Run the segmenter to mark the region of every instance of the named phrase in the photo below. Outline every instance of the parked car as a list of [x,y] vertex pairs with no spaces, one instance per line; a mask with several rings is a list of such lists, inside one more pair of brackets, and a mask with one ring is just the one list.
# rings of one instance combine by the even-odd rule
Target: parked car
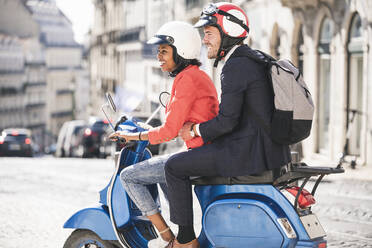
[[71,120],[73,121],[68,121],[64,123],[59,133],[56,146],[56,150],[55,155],[58,157],[81,157],[83,153],[82,149],[80,145],[81,141],[82,131],[86,126],[85,121],[81,120]]
[[31,131],[27,129],[17,128],[10,128],[8,129],[4,129],[1,134],[0,139],[0,156],[20,156],[33,157],[33,147],[31,135]]
[[82,138],[83,152],[83,157],[87,158],[90,157],[96,157],[105,158],[110,155],[115,151],[115,143],[107,141],[107,136],[113,131],[109,127],[109,122],[105,119],[95,117],[91,117],[88,125],[84,130]]

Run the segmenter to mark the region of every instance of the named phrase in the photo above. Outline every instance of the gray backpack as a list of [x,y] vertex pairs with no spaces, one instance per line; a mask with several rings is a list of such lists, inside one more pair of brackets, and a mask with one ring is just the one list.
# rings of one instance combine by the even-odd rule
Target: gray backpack
[[279,144],[286,145],[294,144],[306,138],[310,135],[314,111],[314,105],[309,91],[300,72],[290,61],[285,59],[277,60],[261,51],[251,49],[249,53],[234,54],[234,57],[246,56],[265,66],[267,70],[269,80],[272,84],[272,88],[274,97],[274,109],[269,126],[263,121],[261,117],[252,110],[249,111],[252,115],[269,135],[273,141]]

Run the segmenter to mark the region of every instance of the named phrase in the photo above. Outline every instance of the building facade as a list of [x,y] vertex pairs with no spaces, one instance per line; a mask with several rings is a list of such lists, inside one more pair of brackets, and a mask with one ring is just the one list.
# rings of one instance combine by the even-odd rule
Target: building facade
[[0,100],[1,112],[0,126],[5,127],[13,125],[19,126],[23,126],[24,103],[23,103],[25,72],[24,59],[22,51],[22,46],[20,40],[16,37],[3,34],[0,34],[0,83],[1,87],[0,92],[1,96]]
[[39,145],[41,149],[46,145],[47,125],[47,111],[46,113],[47,99],[46,66],[44,52],[43,48],[37,37],[34,37],[23,41],[23,49],[25,69],[24,94],[24,116],[25,126],[32,131],[34,141]]
[[35,144],[42,148],[44,145],[44,138],[46,131],[46,101],[45,60],[42,46],[39,41],[38,36],[39,29],[37,23],[33,19],[31,14],[27,9],[22,1],[8,1],[2,0],[0,3],[1,8],[0,13],[1,18],[0,31],[1,43],[0,68],[0,87],[1,91],[0,104],[0,110],[1,114],[0,123],[0,130],[5,128],[14,127],[23,127],[31,130]]
[[[54,0],[0,0],[0,85],[1,99],[0,110],[3,114],[0,121],[0,129],[11,127],[22,127],[31,129],[34,141],[42,148],[55,142],[60,128],[65,121],[75,119],[75,109],[78,109],[79,117],[85,117],[83,110],[88,104],[89,97],[87,93],[89,89],[86,70],[82,67],[82,46],[76,43],[73,38],[72,25],[62,12],[58,9]],[[81,100],[83,97],[86,101]]]
[[[278,58],[288,58],[300,68],[312,94],[316,108],[311,136],[302,142],[304,157],[319,159],[330,162],[336,163],[347,142],[346,151],[350,158],[357,158],[357,164],[372,164],[372,137],[372,100],[372,57],[371,47],[372,39],[372,1],[357,0],[233,0],[229,1],[239,5],[247,12],[251,31],[246,42],[253,48],[262,50]],[[158,68],[154,55],[154,48],[147,46],[145,42],[164,23],[171,20],[184,20],[194,24],[199,17],[202,7],[209,1],[201,0],[189,0],[181,1],[163,0],[151,1],[139,0],[133,1],[117,0],[97,1],[95,2],[96,10],[96,23],[92,35],[93,44],[90,55],[92,78],[98,87],[92,89],[102,100],[105,89],[115,91],[117,85],[126,89],[136,90],[142,94],[143,100],[136,109],[148,113],[157,100],[156,96],[161,91],[169,88],[171,81]],[[218,91],[221,64],[216,70],[204,56],[202,60],[205,69],[214,81]],[[115,30],[112,34],[108,26],[115,24]]]
[[278,58],[290,58],[301,70],[312,94],[316,108],[311,136],[302,142],[305,157],[336,163],[344,149],[346,141],[346,153],[352,159],[357,158],[357,164],[372,164],[372,156],[370,152],[372,148],[372,134],[370,120],[372,116],[371,101],[372,70],[371,59],[372,53],[370,48],[372,44],[372,2],[360,0],[341,1],[333,0],[313,0],[293,1],[289,0],[263,1],[247,1],[240,4],[247,11],[251,27],[249,43],[252,47],[268,52]]
[[77,85],[77,79],[82,69],[82,46],[75,42],[72,29],[72,24],[64,14],[58,9],[54,0],[29,0],[24,3],[30,12],[33,18],[37,23],[39,27],[39,41],[43,46],[45,58],[46,70],[47,99],[46,100],[47,122],[47,128],[48,132],[53,139],[57,136],[62,124],[66,121],[75,119],[75,89]]
[[[94,0],[95,10],[95,17],[91,36],[90,59],[91,80],[92,84],[91,91],[91,113],[99,115],[100,107],[105,100],[104,92],[111,92],[116,93],[119,105],[124,112],[131,112],[134,116],[145,117],[149,116],[159,104],[159,93],[170,89],[172,79],[162,72],[156,58],[156,47],[146,44],[147,40],[166,22],[173,20],[190,20],[195,18],[196,12],[200,15],[200,9],[196,10],[198,5],[202,6],[203,2],[191,1],[161,0],[157,1],[138,0],[134,1],[126,0]],[[193,15],[186,13],[187,8],[194,8]],[[130,102],[124,100],[131,98]]]

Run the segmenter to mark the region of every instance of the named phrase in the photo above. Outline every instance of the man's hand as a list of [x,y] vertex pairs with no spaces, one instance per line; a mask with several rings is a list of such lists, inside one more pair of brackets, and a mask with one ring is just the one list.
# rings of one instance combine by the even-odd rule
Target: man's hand
[[180,130],[178,135],[185,141],[191,140],[191,139],[195,137],[190,134],[191,126],[195,123],[190,122],[186,122],[182,128]]

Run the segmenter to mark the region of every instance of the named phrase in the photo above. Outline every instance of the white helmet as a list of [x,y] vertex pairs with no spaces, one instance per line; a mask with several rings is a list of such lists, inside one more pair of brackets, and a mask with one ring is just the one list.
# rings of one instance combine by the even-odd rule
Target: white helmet
[[147,43],[150,44],[166,44],[171,45],[175,47],[178,55],[185,59],[189,60],[194,59],[199,59],[200,55],[201,45],[201,39],[199,34],[197,30],[190,24],[185,22],[177,21],[172,21],[163,25],[158,31]]

